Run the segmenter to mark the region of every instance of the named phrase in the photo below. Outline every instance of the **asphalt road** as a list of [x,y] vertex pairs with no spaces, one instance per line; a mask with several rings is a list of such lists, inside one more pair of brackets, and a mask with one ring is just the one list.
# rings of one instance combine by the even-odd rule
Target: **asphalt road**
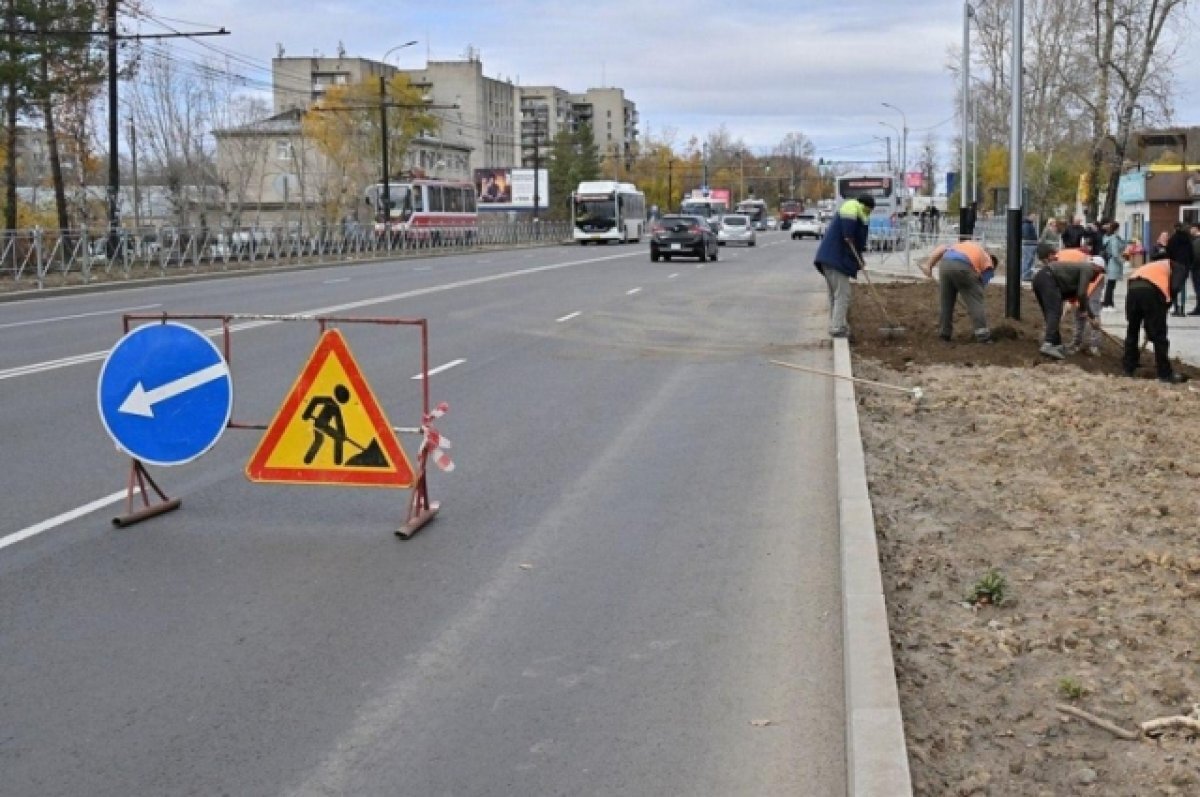
[[[722,250],[719,263],[649,262],[645,246],[536,249],[277,273],[0,304],[0,425],[5,456],[0,481],[0,667],[0,793],[11,795],[835,795],[845,791],[832,395],[829,381],[767,365],[772,358],[828,369],[831,351],[823,346],[824,286],[810,266],[813,246],[772,232],[754,249]],[[431,397],[452,407],[438,427],[454,442],[455,473],[429,477],[442,514],[410,541],[390,533],[404,517],[406,490],[251,484],[242,473],[260,432],[232,430],[195,463],[151,471],[183,509],[126,529],[114,529],[129,468],[98,420],[95,386],[102,359],[121,333],[120,313],[296,313],[429,318],[431,366],[454,365],[430,378]],[[267,423],[291,387],[318,338],[316,323],[237,323],[231,357],[236,421]],[[393,425],[417,425],[420,411],[419,348],[411,328],[344,325],[354,356]]]

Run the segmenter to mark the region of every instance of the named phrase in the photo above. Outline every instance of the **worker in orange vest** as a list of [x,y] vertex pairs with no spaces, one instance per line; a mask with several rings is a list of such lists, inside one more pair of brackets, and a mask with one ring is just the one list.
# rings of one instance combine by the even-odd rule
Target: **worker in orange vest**
[[1169,341],[1167,335],[1167,314],[1172,302],[1178,295],[1188,276],[1186,264],[1161,258],[1133,271],[1127,283],[1126,304],[1127,327],[1122,365],[1125,375],[1134,376],[1140,357],[1138,341],[1141,328],[1145,328],[1147,338],[1153,343],[1157,378],[1167,384],[1177,384],[1187,381],[1186,376],[1173,370],[1169,358]]
[[974,337],[978,343],[991,343],[992,338],[986,319],[983,290],[994,275],[998,259],[979,244],[972,241],[963,241],[952,244],[938,246],[920,267],[925,276],[931,277],[935,264],[939,269],[940,312],[939,317],[939,337],[944,341],[951,341],[954,309],[957,298],[961,297],[973,327]]
[[1068,355],[1062,343],[1060,327],[1064,302],[1072,300],[1078,303],[1078,312],[1084,316],[1086,323],[1096,323],[1096,315],[1088,301],[1104,280],[1104,267],[1091,261],[1091,256],[1079,247],[1070,247],[1058,251],[1055,261],[1035,273],[1031,285],[1045,319],[1045,329],[1043,342],[1039,350],[1044,356],[1062,360]]

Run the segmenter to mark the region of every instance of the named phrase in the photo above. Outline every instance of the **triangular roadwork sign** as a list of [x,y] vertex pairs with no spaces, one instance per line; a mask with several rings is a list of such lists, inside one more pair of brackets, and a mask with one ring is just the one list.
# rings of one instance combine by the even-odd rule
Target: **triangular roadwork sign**
[[414,471],[381,407],[372,393],[339,330],[325,330],[308,361],[275,416],[246,467],[246,474],[250,481],[409,488],[415,481]]

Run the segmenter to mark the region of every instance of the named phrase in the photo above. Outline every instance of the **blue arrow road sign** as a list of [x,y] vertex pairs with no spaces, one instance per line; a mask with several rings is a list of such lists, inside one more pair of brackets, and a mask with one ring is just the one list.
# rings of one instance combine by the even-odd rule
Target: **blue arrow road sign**
[[98,408],[105,428],[121,450],[146,463],[168,466],[185,463],[199,457],[215,444],[226,427],[232,411],[232,387],[229,369],[220,351],[207,336],[187,325],[170,322],[144,325],[128,333],[112,348],[101,369],[98,385]]

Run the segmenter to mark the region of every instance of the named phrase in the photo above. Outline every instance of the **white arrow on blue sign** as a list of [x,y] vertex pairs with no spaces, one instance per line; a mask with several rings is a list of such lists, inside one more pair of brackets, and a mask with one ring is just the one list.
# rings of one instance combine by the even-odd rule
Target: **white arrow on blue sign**
[[102,423],[119,448],[134,458],[147,463],[166,466],[186,463],[202,455],[216,443],[227,425],[232,411],[232,385],[228,366],[221,353],[209,338],[194,328],[173,322],[142,325],[121,338],[110,352],[101,369],[98,385],[98,405]]

